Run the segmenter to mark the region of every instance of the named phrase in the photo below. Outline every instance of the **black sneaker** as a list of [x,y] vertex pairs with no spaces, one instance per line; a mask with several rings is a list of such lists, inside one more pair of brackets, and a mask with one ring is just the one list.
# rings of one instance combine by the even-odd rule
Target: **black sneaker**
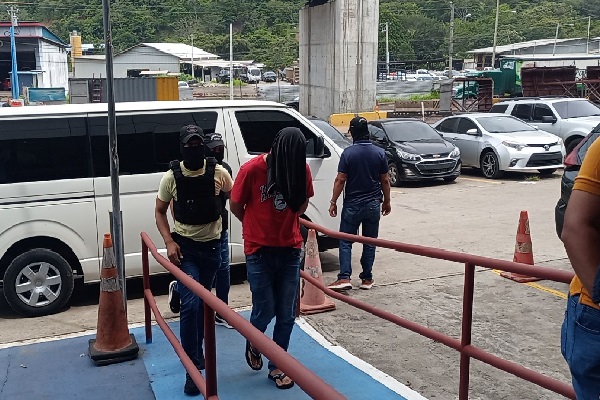
[[226,328],[230,329],[234,329],[233,326],[229,325],[227,321],[223,319],[220,315],[216,314],[215,317],[215,324],[218,325],[224,326]]
[[186,381],[184,387],[184,393],[187,395],[192,396],[196,396],[200,394],[200,391],[196,385],[193,381],[189,374],[186,373]]
[[168,295],[168,299],[169,307],[172,312],[176,314],[180,312],[180,297],[179,293],[176,289],[175,287],[177,283],[177,281],[173,281],[169,283]]

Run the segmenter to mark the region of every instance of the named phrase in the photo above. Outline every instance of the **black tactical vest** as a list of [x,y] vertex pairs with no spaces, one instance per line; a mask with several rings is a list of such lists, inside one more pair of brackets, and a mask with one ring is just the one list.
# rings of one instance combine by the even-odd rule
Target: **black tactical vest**
[[204,175],[192,177],[187,177],[182,174],[179,160],[171,161],[169,165],[174,174],[177,194],[177,200],[174,200],[173,208],[175,220],[181,223],[189,225],[202,225],[217,221],[223,212],[223,202],[220,196],[215,194],[215,181],[214,179],[216,163],[216,159],[212,157],[206,157],[206,167]]

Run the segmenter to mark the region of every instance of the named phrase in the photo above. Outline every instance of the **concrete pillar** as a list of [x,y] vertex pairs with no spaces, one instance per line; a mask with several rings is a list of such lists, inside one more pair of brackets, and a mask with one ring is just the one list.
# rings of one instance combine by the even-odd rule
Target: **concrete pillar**
[[354,113],[374,110],[376,98],[376,80],[379,20],[379,2],[371,0],[335,0],[322,5],[313,7],[305,6],[300,12],[300,46],[299,50],[300,60],[300,112],[306,115],[314,115],[326,120],[332,113]]

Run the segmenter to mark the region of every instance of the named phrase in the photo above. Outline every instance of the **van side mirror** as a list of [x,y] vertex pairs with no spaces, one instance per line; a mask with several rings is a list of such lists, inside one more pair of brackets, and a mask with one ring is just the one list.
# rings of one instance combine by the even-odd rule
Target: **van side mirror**
[[466,131],[466,134],[476,136],[480,136],[480,133],[478,129],[474,128],[473,128]]
[[315,141],[314,156],[317,158],[325,158],[325,145],[324,138],[321,136],[317,136],[315,137]]
[[542,122],[545,123],[549,123],[553,124],[557,122],[557,118],[553,116],[543,116],[542,118]]

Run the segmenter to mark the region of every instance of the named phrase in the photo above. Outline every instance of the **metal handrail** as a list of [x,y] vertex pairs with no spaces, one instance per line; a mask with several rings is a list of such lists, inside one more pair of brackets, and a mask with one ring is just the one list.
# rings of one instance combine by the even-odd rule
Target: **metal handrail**
[[[154,313],[157,323],[171,344],[192,379],[207,400],[218,400],[217,389],[215,324],[214,315],[215,311],[248,340],[252,343],[254,347],[271,360],[305,392],[314,399],[323,400],[341,400],[346,398],[285,351],[222,301],[168,260],[158,253],[157,248],[145,232],[141,232],[143,276],[146,343],[152,343],[151,312]],[[205,351],[206,367],[206,381],[202,376],[188,356],[159,311],[150,288],[148,251],[152,254],[153,258],[173,275],[181,283],[203,300],[204,308]]]
[[468,400],[469,384],[470,358],[474,358],[509,373],[571,399],[575,399],[575,394],[572,386],[487,352],[471,344],[474,283],[475,266],[522,274],[564,283],[569,283],[575,274],[570,272],[485,257],[422,246],[402,243],[381,239],[348,234],[330,230],[301,218],[301,223],[308,228],[317,231],[334,238],[341,239],[383,247],[406,253],[465,264],[465,278],[463,300],[463,312],[461,334],[460,340],[421,325],[329,289],[322,283],[303,270],[301,276],[329,296],[341,301],[450,347],[460,352],[460,367],[459,400]]

